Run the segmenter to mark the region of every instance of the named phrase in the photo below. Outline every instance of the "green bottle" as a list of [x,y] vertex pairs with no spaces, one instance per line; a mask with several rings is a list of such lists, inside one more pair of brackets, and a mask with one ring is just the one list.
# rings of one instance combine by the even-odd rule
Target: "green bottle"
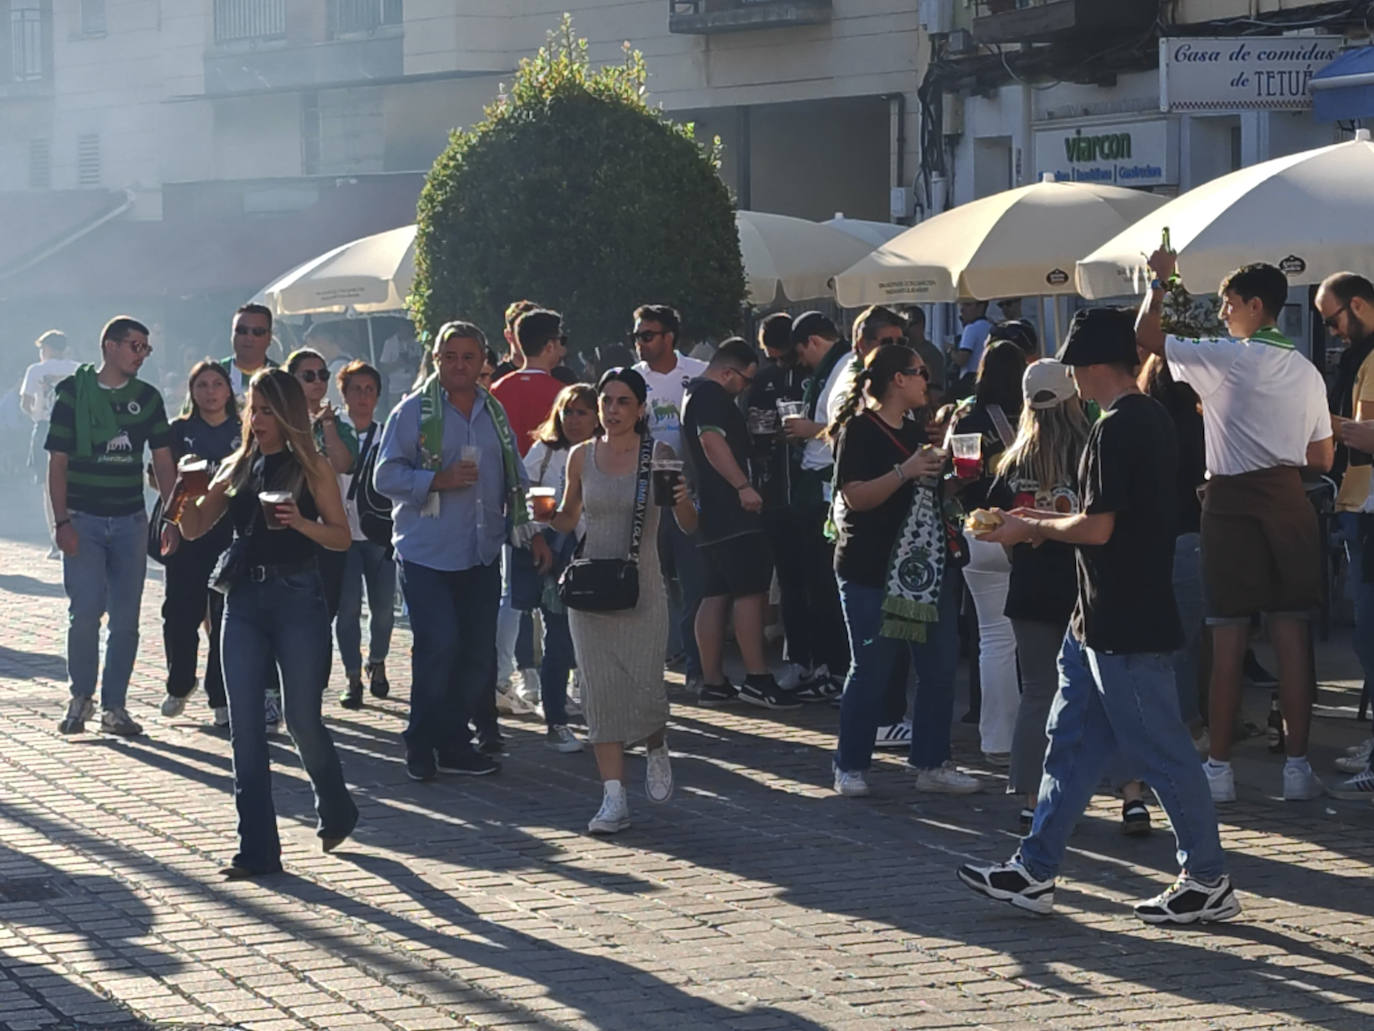
[[[1170,254],[1176,256],[1176,252],[1172,249],[1171,240],[1170,227],[1163,227],[1162,236],[1161,249]],[[1174,273],[1167,279],[1167,284],[1171,287],[1181,281],[1176,267]]]

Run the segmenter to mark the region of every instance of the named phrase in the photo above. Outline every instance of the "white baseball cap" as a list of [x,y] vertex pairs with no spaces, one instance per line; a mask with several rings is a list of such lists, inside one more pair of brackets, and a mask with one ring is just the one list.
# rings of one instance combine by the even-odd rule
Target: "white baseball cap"
[[1033,409],[1038,410],[1052,408],[1063,403],[1076,395],[1076,387],[1069,368],[1054,358],[1043,358],[1028,365],[1023,376],[1023,394],[1027,404]]

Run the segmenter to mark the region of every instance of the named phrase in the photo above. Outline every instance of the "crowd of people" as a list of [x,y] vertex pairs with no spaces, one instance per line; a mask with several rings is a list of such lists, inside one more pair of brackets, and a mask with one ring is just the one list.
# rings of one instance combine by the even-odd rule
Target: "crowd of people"
[[[971,709],[986,764],[1006,771],[1023,839],[1010,861],[958,869],[973,890],[1039,913],[1052,909],[1055,875],[1074,824],[1104,779],[1120,798],[1123,832],[1150,833],[1150,790],[1169,815],[1184,870],[1172,887],[1136,909],[1150,923],[1229,919],[1240,911],[1220,847],[1214,806],[1237,797],[1230,763],[1252,623],[1264,620],[1278,656],[1277,697],[1285,729],[1282,798],[1374,797],[1369,742],[1340,761],[1349,779],[1328,790],[1306,759],[1314,688],[1307,621],[1320,599],[1325,546],[1302,477],[1340,466],[1339,524],[1354,570],[1357,657],[1374,676],[1370,454],[1374,447],[1374,285],[1354,273],[1331,276],[1316,295],[1319,317],[1348,347],[1329,399],[1321,374],[1276,328],[1288,282],[1267,264],[1239,268],[1220,288],[1227,338],[1192,340],[1166,334],[1160,318],[1173,255],[1151,256],[1156,279],[1138,314],[1101,307],[1078,312],[1056,358],[1044,358],[1035,326],[1018,317],[991,322],[984,303],[962,305],[963,331],[948,358],[925,337],[922,311],[868,307],[845,333],[822,311],[764,316],[755,343],[732,336],[698,359],[684,354],[680,313],[657,303],[630,312],[630,342],[592,375],[575,373],[561,314],[526,300],[506,310],[502,358],[476,323],[452,320],[434,334],[413,384],[384,415],[392,373],[304,346],[275,364],[271,310],[250,303],[232,316],[232,354],[190,368],[183,411],[169,422],[161,393],[137,377],[151,350],[145,324],[120,316],[103,328],[99,365],[69,362],[61,333],[45,333],[20,393],[34,423],[34,464],[46,457],[46,507],[69,601],[67,734],[81,733],[99,705],[102,732],[142,734],[126,705],[148,557],[165,565],[166,718],[179,716],[201,683],[215,723],[231,731],[240,844],[226,875],[255,878],[281,869],[266,741],[283,717],[315,791],[321,847],[332,851],[359,819],[323,714],[336,637],[347,710],[392,694],[388,665],[399,588],[412,633],[404,762],[412,780],[497,773],[506,748],[499,712],[538,713],[554,752],[594,751],[603,796],[587,830],[610,835],[631,826],[625,752],[645,746],[644,798],[661,805],[674,793],[664,666],[679,666],[697,704],[785,710],[826,703],[838,709],[832,785],[841,797],[866,796],[874,749],[905,749],[917,790],[965,796],[984,784],[951,756],[959,655],[973,642]],[[768,661],[769,614],[777,602],[785,661]],[[724,657],[731,627],[744,677],[732,682]],[[109,623],[103,675],[97,649],[102,618]],[[147,514],[145,480],[159,497]]]

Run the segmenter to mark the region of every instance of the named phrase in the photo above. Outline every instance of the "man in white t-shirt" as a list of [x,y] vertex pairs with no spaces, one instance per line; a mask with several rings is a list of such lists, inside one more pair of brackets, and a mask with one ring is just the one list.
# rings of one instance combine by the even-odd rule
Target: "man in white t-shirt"
[[1231,273],[1220,286],[1221,314],[1232,337],[1194,340],[1164,334],[1162,316],[1166,285],[1176,269],[1175,255],[1160,249],[1148,259],[1155,278],[1137,319],[1137,344],[1143,351],[1164,356],[1175,379],[1189,384],[1201,399],[1209,480],[1204,489],[1201,536],[1207,619],[1213,647],[1209,722],[1212,754],[1204,765],[1215,802],[1235,800],[1234,776],[1229,762],[1250,618],[1265,612],[1280,666],[1280,701],[1287,727],[1282,796],[1286,801],[1318,797],[1325,791],[1306,758],[1314,686],[1308,662],[1310,612],[1321,602],[1322,551],[1315,512],[1308,500],[1299,472],[1305,467],[1326,472],[1335,453],[1324,381],[1315,366],[1277,329],[1276,321],[1287,299],[1288,285],[1284,272],[1269,264],[1251,264]]
[[[646,304],[634,310],[633,342],[641,359],[633,367],[646,381],[649,429],[655,439],[668,445],[681,458],[681,411],[687,386],[706,372],[706,363],[680,354],[677,349],[681,325],[679,313],[668,305]],[[666,583],[676,579],[680,589],[680,601],[670,589],[670,652],[680,649],[685,656],[685,673],[688,691],[696,693],[701,687],[702,668],[695,638],[695,621],[703,590],[703,570],[695,536],[684,533],[673,518],[660,520],[658,540],[659,558]]]
[[993,325],[987,316],[988,301],[964,301],[959,304],[959,313],[963,328],[959,342],[951,358],[951,362],[958,371],[958,379],[968,379],[970,383],[976,375]]
[[[68,357],[68,343],[66,335],[55,329],[44,332],[35,343],[41,360],[28,366],[23,377],[19,392],[20,407],[34,421],[28,464],[37,482],[43,482],[46,477],[47,457],[44,448],[57,384],[75,372],[79,364]],[[50,547],[49,558],[56,559],[60,554],[55,547]],[[48,495],[44,490],[45,513],[49,507]],[[48,511],[47,526],[53,522]]]

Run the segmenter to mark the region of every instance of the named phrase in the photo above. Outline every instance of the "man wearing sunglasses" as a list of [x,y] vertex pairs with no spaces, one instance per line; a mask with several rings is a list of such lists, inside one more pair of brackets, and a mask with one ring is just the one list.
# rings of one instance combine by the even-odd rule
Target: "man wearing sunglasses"
[[232,325],[232,338],[233,354],[221,360],[230,380],[235,397],[241,409],[251,377],[261,369],[276,367],[277,363],[266,356],[272,341],[273,316],[270,309],[263,305],[249,303],[236,310]]

